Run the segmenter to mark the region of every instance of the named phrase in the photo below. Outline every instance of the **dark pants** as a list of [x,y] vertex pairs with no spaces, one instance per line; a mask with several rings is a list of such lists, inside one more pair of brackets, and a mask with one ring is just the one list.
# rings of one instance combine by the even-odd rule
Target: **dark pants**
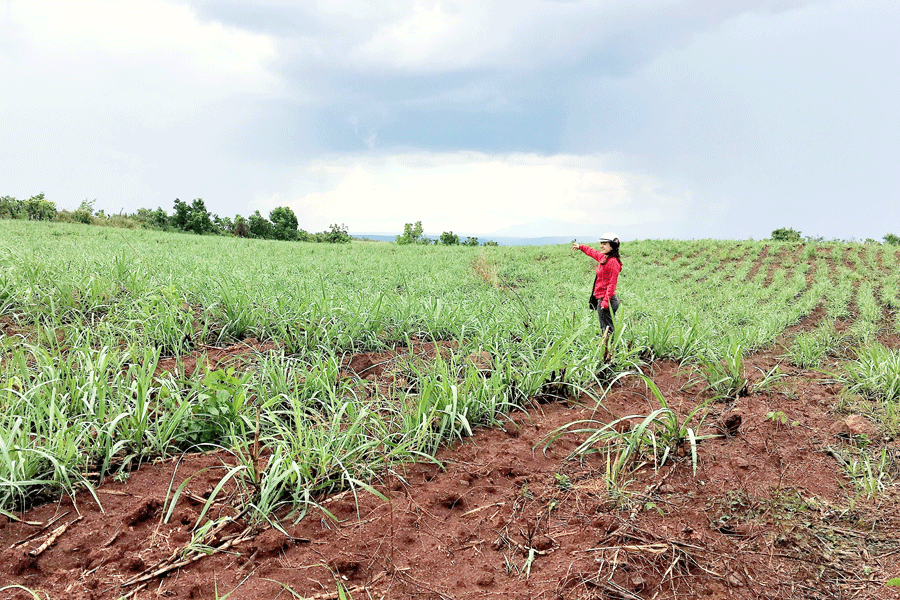
[[613,295],[610,299],[609,308],[601,308],[598,301],[597,310],[601,327],[601,332],[609,331],[609,335],[612,336],[614,329],[613,319],[610,310],[611,309],[613,314],[616,312],[620,304],[617,296]]

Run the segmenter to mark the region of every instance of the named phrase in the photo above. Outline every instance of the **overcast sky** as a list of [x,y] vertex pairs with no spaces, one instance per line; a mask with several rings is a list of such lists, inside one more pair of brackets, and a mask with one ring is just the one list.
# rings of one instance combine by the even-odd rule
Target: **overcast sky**
[[289,205],[308,232],[345,222],[351,233],[400,233],[405,222],[422,221],[427,234],[570,236],[587,240],[611,229],[624,238],[765,238],[777,227],[791,227],[811,236],[866,239],[900,232],[900,52],[900,3],[895,0],[485,0],[433,1],[0,0],[0,194],[23,198],[42,192],[60,208],[74,209],[87,198],[108,213],[160,207],[171,213],[174,199],[203,198],[210,212],[232,217]]

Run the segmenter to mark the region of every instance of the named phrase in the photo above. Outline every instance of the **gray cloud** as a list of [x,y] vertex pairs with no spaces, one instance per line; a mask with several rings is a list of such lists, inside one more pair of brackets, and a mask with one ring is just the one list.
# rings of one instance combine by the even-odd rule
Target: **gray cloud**
[[[445,42],[447,60],[410,65],[402,55],[381,57],[373,62],[359,62],[360,49],[385,31],[411,17],[412,2],[406,12],[375,11],[364,19],[347,8],[330,12],[288,3],[199,2],[195,5],[203,18],[276,36],[281,52],[274,67],[287,83],[289,94],[299,92],[296,113],[306,113],[329,151],[355,151],[374,145],[381,148],[424,147],[512,151],[521,150],[557,151],[566,147],[561,123],[579,118],[581,130],[600,122],[605,132],[588,151],[613,150],[618,140],[631,137],[634,106],[618,102],[622,89],[594,90],[596,81],[606,79],[617,82],[635,77],[641,67],[738,15],[787,11],[806,3],[799,1],[696,2],[659,2],[567,3],[537,2],[517,3],[515,11],[494,2],[489,24],[471,28],[474,37]],[[472,57],[461,49],[474,44],[492,51]],[[477,11],[481,4],[465,3],[457,12]],[[596,105],[599,115],[583,114]],[[615,122],[602,118],[603,114],[618,116]],[[360,12],[372,5],[359,3]],[[417,48],[409,47],[407,54],[416,54]]]
[[142,3],[140,15],[116,3],[85,2],[97,17],[76,27],[41,16],[43,4],[12,1],[0,21],[0,76],[14,93],[0,99],[0,136],[16,142],[0,148],[6,194],[55,193],[58,204],[73,206],[88,196],[112,210],[171,204],[173,197],[204,197],[219,214],[245,213],[275,197],[328,191],[329,180],[296,182],[309,164],[353,157],[479,152],[507,159],[523,151],[538,156],[602,156],[610,170],[645,178],[664,189],[651,197],[690,197],[693,214],[676,211],[652,225],[654,235],[690,237],[767,235],[775,227],[792,226],[812,235],[877,237],[898,215],[894,200],[900,131],[893,104],[900,89],[894,38],[900,21],[898,5],[885,1],[862,4],[848,0],[736,1],[466,2],[378,4],[336,0],[327,4],[195,0],[186,5],[158,1]]

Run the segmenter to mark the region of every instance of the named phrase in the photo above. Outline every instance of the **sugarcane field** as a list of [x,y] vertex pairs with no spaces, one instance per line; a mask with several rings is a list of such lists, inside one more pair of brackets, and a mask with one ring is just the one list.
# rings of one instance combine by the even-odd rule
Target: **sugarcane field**
[[615,329],[602,344],[596,313],[587,307],[594,264],[568,245],[467,247],[359,241],[345,244],[296,243],[84,226],[73,223],[0,220],[0,596],[12,598],[562,598],[897,598],[900,573],[900,439],[900,247],[882,243],[646,240],[623,243]]

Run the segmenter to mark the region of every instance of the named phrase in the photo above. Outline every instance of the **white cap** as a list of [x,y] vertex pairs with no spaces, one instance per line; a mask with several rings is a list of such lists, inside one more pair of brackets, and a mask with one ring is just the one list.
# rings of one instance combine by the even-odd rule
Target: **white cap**
[[615,241],[619,238],[615,233],[611,232],[607,232],[600,237],[598,241],[601,242],[611,242]]

